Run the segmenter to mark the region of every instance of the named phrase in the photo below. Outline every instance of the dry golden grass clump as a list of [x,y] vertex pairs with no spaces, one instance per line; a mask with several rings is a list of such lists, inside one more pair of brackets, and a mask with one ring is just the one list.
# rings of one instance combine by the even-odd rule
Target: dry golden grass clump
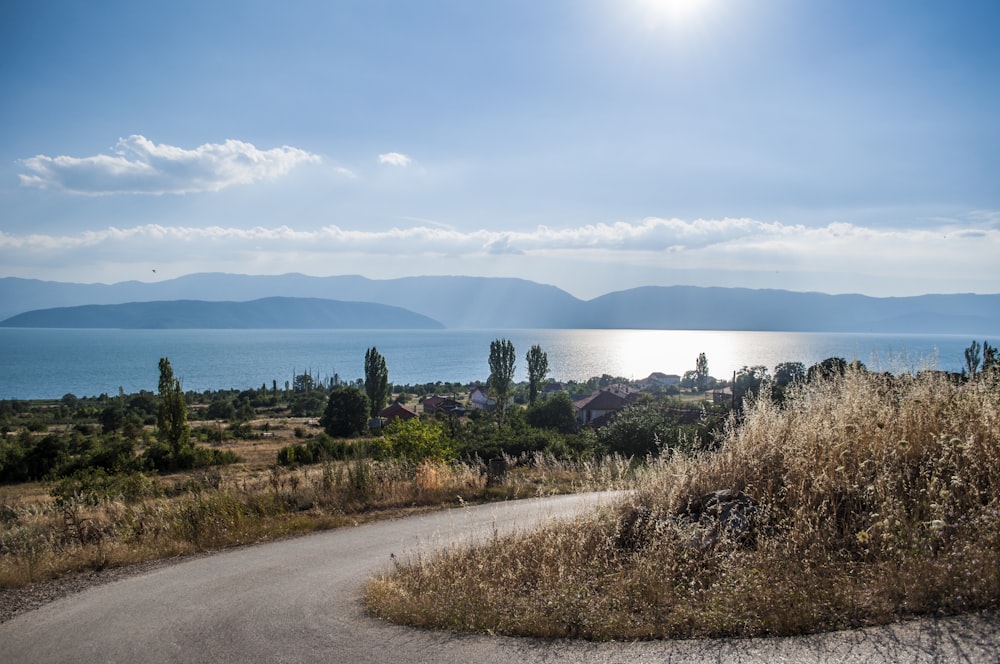
[[[995,376],[958,384],[936,373],[896,377],[853,369],[841,378],[800,385],[780,407],[764,397],[747,406],[744,418],[730,420],[720,452],[693,457],[676,456],[652,461],[631,504],[527,534],[495,539],[480,547],[455,549],[398,565],[393,573],[374,579],[367,588],[367,604],[374,614],[406,624],[495,633],[600,639],[668,638],[797,634],[888,622],[919,614],[995,610],[1000,604],[1000,389]],[[692,500],[721,489],[743,492],[753,500],[751,537],[710,537],[713,526],[680,517]]]
[[246,468],[226,467],[162,477],[140,475],[112,476],[73,483],[56,500],[36,484],[7,487],[0,496],[0,589],[24,586],[71,573],[222,548],[402,514],[415,509],[438,508],[468,503],[626,486],[633,474],[628,460],[612,457],[599,462],[565,462],[540,454],[530,459],[509,460],[512,470],[501,484],[488,487],[482,464],[457,462],[449,464],[428,460],[415,464],[402,460],[359,459],[346,462],[330,462],[290,469],[279,466]]

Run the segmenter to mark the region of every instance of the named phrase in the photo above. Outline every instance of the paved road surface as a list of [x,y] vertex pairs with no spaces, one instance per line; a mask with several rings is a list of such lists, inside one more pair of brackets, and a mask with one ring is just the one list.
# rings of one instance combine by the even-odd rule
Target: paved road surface
[[837,662],[1000,662],[1000,619],[996,616],[913,622],[895,626],[788,639],[716,640],[639,643],[593,643],[460,635],[419,631],[380,622],[364,615],[359,596],[366,577],[388,566],[390,553],[399,555],[457,540],[488,536],[493,529],[527,528],[543,519],[568,516],[608,498],[598,493],[459,509],[332,531],[193,559],[145,574],[89,589],[0,624],[0,661],[7,663],[88,662],[338,662],[392,664],[412,662],[442,663],[575,662]]

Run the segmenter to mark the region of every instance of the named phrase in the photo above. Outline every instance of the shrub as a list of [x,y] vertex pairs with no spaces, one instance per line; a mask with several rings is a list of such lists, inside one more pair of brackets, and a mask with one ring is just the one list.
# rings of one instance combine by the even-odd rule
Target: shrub
[[397,419],[386,428],[384,436],[391,454],[394,456],[417,462],[427,459],[446,461],[454,459],[456,455],[453,441],[447,436],[441,423],[434,421],[425,422],[417,418],[407,420]]
[[559,392],[539,401],[528,409],[526,416],[528,424],[537,428],[552,429],[561,433],[567,434],[575,432],[577,428],[576,411],[572,401],[567,393]]

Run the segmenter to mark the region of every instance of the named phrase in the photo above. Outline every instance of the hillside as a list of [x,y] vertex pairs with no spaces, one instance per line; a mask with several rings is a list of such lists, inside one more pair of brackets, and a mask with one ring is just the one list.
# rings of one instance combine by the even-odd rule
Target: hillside
[[[306,298],[374,304],[405,309],[452,329],[582,328],[732,330],[953,334],[996,335],[1000,330],[1000,295],[957,294],[886,298],[787,291],[682,286],[637,288],[608,294],[585,302],[558,288],[521,279],[444,276],[373,280],[358,276],[313,277],[299,274],[261,276],[203,273],[160,282],[124,282],[116,284],[72,284],[12,278],[0,279],[0,320],[29,311],[74,305],[103,305],[136,302],[165,302],[188,300],[235,302],[273,297]],[[273,325],[295,317],[281,312],[263,324]],[[402,325],[388,324],[392,327],[423,327],[427,322]],[[334,327],[345,327],[333,316]],[[223,318],[223,309],[211,315]]]
[[187,300],[140,302],[110,305],[88,305],[45,309],[22,313],[0,322],[3,327],[154,329],[432,329],[444,327],[430,318],[396,307],[370,303],[344,302],[311,298],[272,297],[245,302],[214,302]]
[[300,297],[376,303],[405,308],[431,318],[450,328],[539,328],[576,327],[577,308],[583,303],[561,289],[524,280],[468,277],[416,277],[387,280],[373,280],[358,276],[313,277],[299,274],[288,274],[271,276],[200,273],[165,281],[148,283],[133,281],[110,284],[77,284],[14,278],[0,278],[0,320],[21,313],[38,309],[86,304],[117,304],[130,302],[179,300],[242,301],[268,297]]
[[642,329],[733,329],[755,331],[975,334],[995,334],[1000,331],[1000,295],[953,294],[890,298],[734,288],[707,288],[678,286],[638,288],[609,294],[589,301],[583,327],[601,327],[600,322],[627,317],[631,327]]

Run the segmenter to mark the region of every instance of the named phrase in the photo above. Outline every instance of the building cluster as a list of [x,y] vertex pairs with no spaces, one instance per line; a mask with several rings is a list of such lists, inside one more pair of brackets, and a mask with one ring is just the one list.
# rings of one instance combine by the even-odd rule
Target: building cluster
[[[606,424],[620,411],[635,403],[644,391],[677,386],[682,382],[680,376],[655,372],[646,378],[628,383],[620,382],[604,386],[584,396],[578,396],[573,399],[577,423],[582,427],[597,428]],[[460,402],[456,395],[432,395],[421,400],[418,407],[424,414],[435,416],[464,416],[474,411],[489,412],[496,408],[497,402],[489,393],[488,387],[478,384],[470,386],[469,399]],[[381,422],[386,424],[396,419],[405,420],[420,416],[418,410],[399,403],[392,403],[380,413]],[[542,390],[543,396],[566,390],[566,385],[556,381],[549,381]],[[713,394],[713,400],[718,400],[720,395]]]

